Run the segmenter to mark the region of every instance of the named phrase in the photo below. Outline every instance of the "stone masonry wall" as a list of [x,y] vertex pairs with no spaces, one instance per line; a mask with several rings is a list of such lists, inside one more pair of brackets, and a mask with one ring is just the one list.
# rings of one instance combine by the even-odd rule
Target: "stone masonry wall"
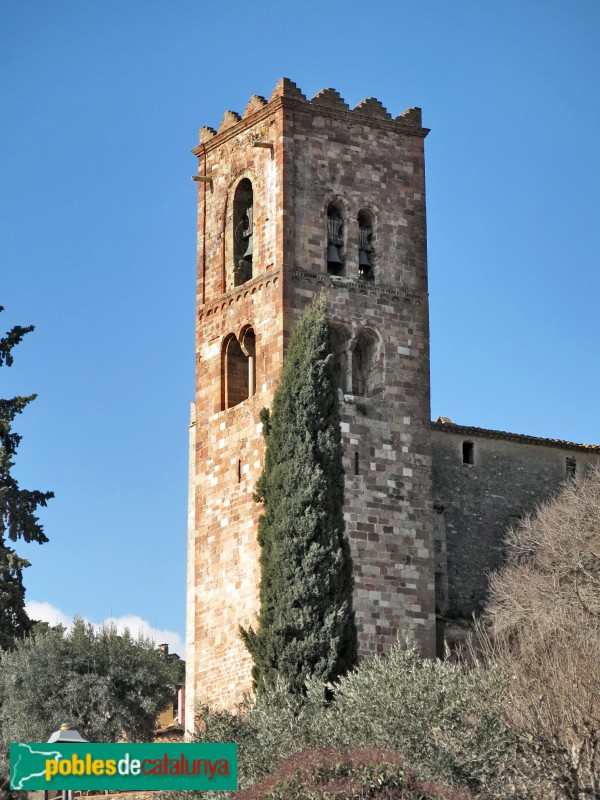
[[[251,496],[262,467],[264,448],[258,412],[271,404],[291,326],[316,293],[324,291],[344,348],[348,378],[342,409],[347,499],[345,513],[355,566],[355,599],[362,656],[384,651],[401,631],[413,631],[429,655],[434,649],[434,589],[431,520],[431,468],[429,414],[429,364],[423,148],[420,111],[412,109],[394,121],[377,101],[367,100],[351,112],[335,92],[328,89],[309,102],[290,81],[281,80],[269,101],[254,96],[242,117],[228,110],[218,131],[202,127],[197,149],[198,176],[212,178],[199,183],[197,314],[197,379],[190,433],[190,506],[187,617],[188,721],[195,702],[203,699],[215,706],[232,707],[250,686],[250,659],[239,637],[239,627],[255,623],[258,608],[259,562],[256,528],[259,511]],[[238,356],[248,328],[256,335],[256,394],[229,408],[223,388],[224,352],[230,340]],[[242,178],[252,183],[254,214],[254,251],[251,280],[236,287],[234,255],[234,195]],[[344,275],[334,278],[326,273],[326,206],[333,196],[344,207]],[[358,212],[366,207],[374,220],[374,282],[358,281]],[[363,334],[375,378],[365,383],[367,397],[350,394],[352,354]],[[242,374],[232,375],[234,401],[243,395]]]
[[[566,478],[566,458],[575,458],[577,476],[583,475],[589,465],[600,462],[600,448],[554,443],[550,439],[531,444],[526,436],[509,439],[474,434],[472,429],[468,432],[452,432],[451,427],[437,424],[440,429],[432,431],[434,517],[436,553],[437,609],[442,616],[468,618],[482,610],[487,596],[488,574],[503,564],[505,554],[504,541],[507,529],[525,515],[532,512],[559,491]],[[463,445],[465,441],[473,443],[473,464],[463,464]]]
[[[286,143],[284,217],[294,222],[284,228],[284,301],[286,337],[297,317],[317,293],[324,292],[341,347],[347,372],[340,392],[345,473],[345,520],[354,562],[356,611],[361,657],[384,652],[401,632],[412,632],[421,643],[425,654],[433,655],[435,638],[429,395],[429,353],[423,140],[426,133],[416,112],[413,126],[394,121],[378,101],[368,99],[351,112],[335,90],[324,90],[309,103],[291,97],[284,105],[284,138]],[[327,275],[327,206],[333,199],[341,210],[344,222],[344,268],[341,276]],[[375,362],[369,366],[378,376],[360,395],[352,395],[351,362],[362,331],[376,344]],[[358,268],[358,213],[367,208],[374,219],[374,281],[360,280]]]
[[[292,97],[284,99],[284,133],[286,143],[284,213],[285,224],[284,257],[287,266],[326,274],[326,209],[331,200],[340,205],[344,218],[342,255],[345,261],[343,276],[349,280],[358,280],[359,237],[357,216],[362,209],[369,210],[374,218],[373,244],[375,285],[396,289],[427,292],[427,278],[424,161],[424,138],[428,131],[422,128],[420,110],[412,109],[394,120],[377,100],[370,97],[351,111],[336,91],[326,88],[308,103]],[[360,318],[361,309],[358,305],[353,315]]]
[[[215,706],[232,707],[250,686],[251,660],[239,636],[239,627],[254,624],[258,604],[259,570],[256,531],[259,508],[251,498],[263,465],[264,443],[259,415],[263,406],[270,406],[282,365],[283,343],[283,309],[281,239],[276,226],[281,200],[281,115],[277,97],[269,107],[262,98],[252,98],[243,117],[227,111],[218,132],[201,128],[201,145],[194,150],[199,160],[198,175],[212,175],[212,183],[199,183],[197,314],[196,337],[196,384],[190,477],[191,510],[188,537],[187,652],[188,671],[186,692],[187,718],[192,723],[192,709],[197,701],[206,701]],[[252,182],[254,212],[254,249],[252,278],[242,285],[234,286],[233,201],[236,186],[245,177]],[[225,349],[232,335],[238,340],[231,342],[232,363],[229,378],[229,405],[241,399],[249,381],[241,374],[244,333],[250,329],[255,333],[255,394],[227,409],[224,389]],[[273,148],[254,147],[255,140],[272,142]]]
[[[427,354],[426,315],[423,300],[387,293],[384,288],[355,289],[328,278],[293,274],[290,292],[298,302],[320,290],[325,292],[332,319],[350,321],[360,306],[360,318],[383,332],[379,355],[384,364],[385,390],[381,396],[361,396],[340,392],[345,479],[345,518],[354,564],[355,588],[354,603],[359,633],[359,651],[361,656],[383,653],[401,632],[412,632],[430,656],[434,651],[434,594],[430,444],[428,430],[427,398],[428,374],[422,358]],[[393,331],[403,331],[400,337]]]
[[[192,476],[195,498],[194,520],[190,532],[190,557],[194,564],[190,579],[193,587],[188,595],[188,626],[193,637],[188,657],[194,659],[194,700],[204,699],[219,705],[231,705],[240,699],[241,687],[249,687],[251,662],[239,636],[239,625],[247,626],[254,623],[258,599],[259,576],[256,531],[259,508],[251,498],[263,465],[264,445],[259,414],[262,407],[271,405],[273,392],[281,367],[282,339],[281,288],[279,276],[274,275],[233,291],[222,310],[221,306],[204,322],[199,349],[199,388],[196,405],[195,467]],[[221,346],[224,336],[231,332],[237,333],[246,324],[251,324],[256,334],[256,395],[224,411],[219,408]]]

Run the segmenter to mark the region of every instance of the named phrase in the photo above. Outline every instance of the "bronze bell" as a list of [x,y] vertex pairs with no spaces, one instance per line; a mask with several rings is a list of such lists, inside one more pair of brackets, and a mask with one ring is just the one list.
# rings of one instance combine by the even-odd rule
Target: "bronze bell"
[[241,225],[242,228],[241,235],[242,240],[246,240],[246,246],[242,258],[251,261],[253,254],[253,205],[249,204],[246,209],[246,212]]
[[369,270],[372,266],[369,256],[368,252],[363,249],[359,249],[359,268],[363,268],[364,271]]
[[344,264],[340,257],[338,246],[329,244],[327,250],[327,261],[328,265],[334,265],[338,266]]
[[243,259],[251,259],[253,255],[253,234],[251,233],[248,238],[247,243],[246,249],[243,255]]

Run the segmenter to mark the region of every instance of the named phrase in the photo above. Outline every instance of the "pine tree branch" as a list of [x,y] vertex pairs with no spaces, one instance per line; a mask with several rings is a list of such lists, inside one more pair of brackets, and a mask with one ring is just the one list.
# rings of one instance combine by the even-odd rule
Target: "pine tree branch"
[[[24,327],[22,326],[15,326],[2,338],[0,338],[0,366],[11,366],[13,362],[12,350],[16,345],[20,343],[24,336],[28,333],[34,330],[34,325]],[[0,312],[5,309],[0,305]]]

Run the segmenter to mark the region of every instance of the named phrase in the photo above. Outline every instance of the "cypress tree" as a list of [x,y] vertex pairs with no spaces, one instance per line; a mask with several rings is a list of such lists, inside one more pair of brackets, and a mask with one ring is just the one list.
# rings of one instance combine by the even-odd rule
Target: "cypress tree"
[[357,639],[352,602],[353,576],[350,548],[343,528],[344,479],[338,395],[334,380],[330,329],[324,298],[311,306],[293,330],[271,414],[264,408],[261,414],[266,445],[264,470],[257,484],[254,500],[264,502],[264,512],[259,519],[258,538],[261,549],[260,609],[257,630],[240,631],[254,662],[253,673],[254,686],[259,691],[272,684],[278,674],[286,680],[294,694],[303,692],[306,679],[310,676],[329,683],[357,663]]

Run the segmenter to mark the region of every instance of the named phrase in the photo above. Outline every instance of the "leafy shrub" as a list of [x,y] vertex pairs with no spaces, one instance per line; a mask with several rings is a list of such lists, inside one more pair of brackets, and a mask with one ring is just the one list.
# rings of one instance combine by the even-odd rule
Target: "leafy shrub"
[[507,770],[513,750],[513,735],[501,721],[505,684],[496,671],[475,666],[470,670],[457,663],[421,660],[416,645],[396,643],[384,658],[375,658],[364,662],[329,688],[310,681],[305,697],[292,695],[281,681],[254,702],[248,701],[236,714],[199,708],[196,741],[233,741],[238,743],[239,787],[245,790],[272,772],[277,763],[302,750],[334,746],[345,748],[392,748],[419,777],[469,791],[474,795],[489,798],[505,798],[511,796],[507,786]]
[[363,663],[360,668],[340,681],[335,693],[335,702],[327,712],[328,728],[335,741],[348,745],[376,745],[393,747],[402,754],[408,764],[422,775],[456,786],[463,786],[474,792],[505,798],[506,789],[502,778],[514,737],[502,721],[502,707],[506,683],[494,669],[485,670],[477,665],[470,669],[456,662],[422,660],[415,644],[405,646],[397,645],[390,650],[386,658],[373,658]]
[[306,750],[285,760],[278,765],[272,776],[252,789],[236,793],[235,800],[369,800],[373,797],[382,800],[472,800],[472,796],[463,790],[457,790],[418,780],[415,774],[405,768],[402,758],[394,750],[325,748],[318,750]]

